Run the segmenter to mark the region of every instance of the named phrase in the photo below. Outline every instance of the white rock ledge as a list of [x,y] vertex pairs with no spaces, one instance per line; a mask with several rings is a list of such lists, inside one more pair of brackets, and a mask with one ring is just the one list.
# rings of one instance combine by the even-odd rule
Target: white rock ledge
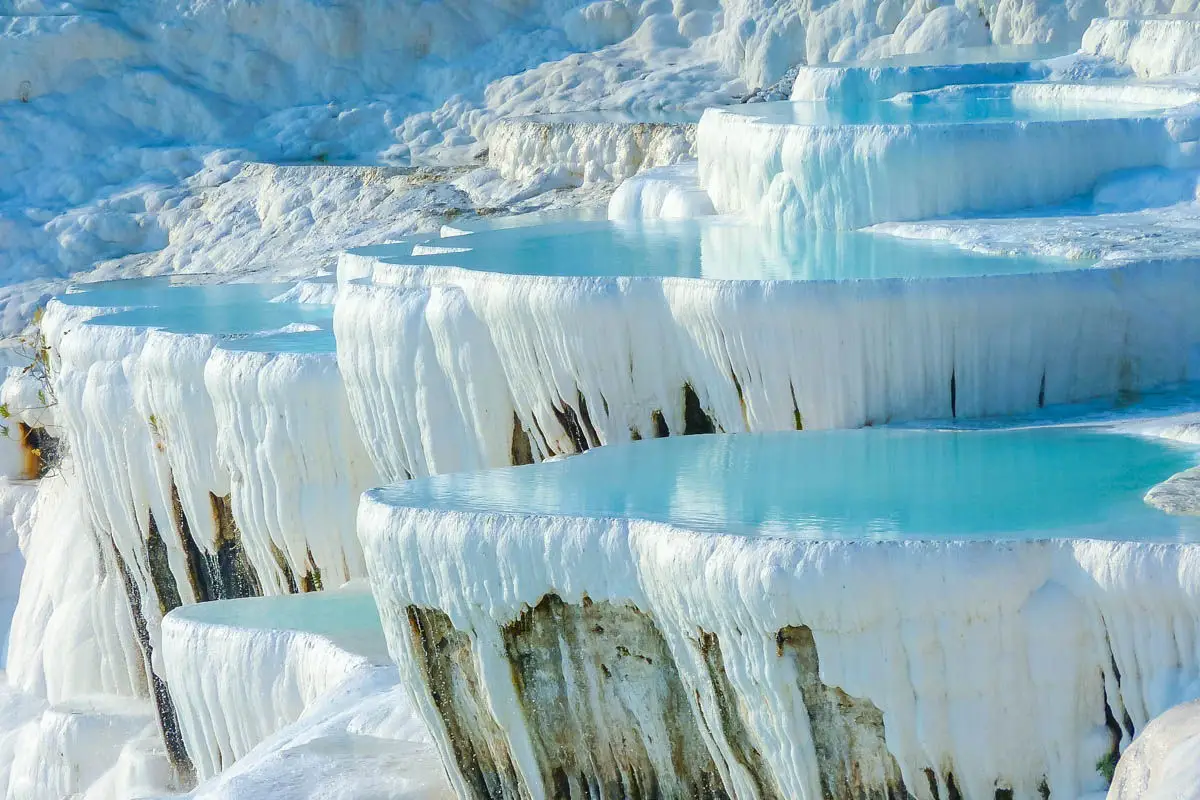
[[1173,16],[1127,17],[1104,17],[1093,19],[1083,37],[1082,51],[1114,60],[1129,65],[1139,77],[1147,78],[1162,77],[1190,71],[1200,66],[1200,20],[1190,16]]
[[830,282],[521,276],[429,265],[430,259],[395,257],[374,265],[376,284],[344,283],[334,319],[340,367],[354,417],[377,470],[387,480],[519,463],[514,454],[527,451],[534,460],[633,438],[713,430],[726,432],[840,428],[916,419],[1002,415],[1192,379],[1200,368],[1197,263],[1182,261],[1024,275],[937,279]]
[[1090,190],[1101,176],[1117,170],[1150,166],[1186,166],[1192,163],[1192,130],[1160,113],[1162,109],[1193,103],[1197,94],[1180,88],[1029,83],[1006,86],[953,87],[910,98],[913,103],[954,104],[961,98],[1009,98],[1019,108],[1047,110],[1113,105],[1113,113],[1092,118],[979,120],[961,122],[830,124],[765,117],[788,108],[786,103],[706,110],[698,128],[697,147],[701,183],[720,213],[743,213],[789,232],[809,227],[855,229],[880,222],[924,219],[963,213],[995,212],[1055,203]]
[[1003,83],[1043,79],[1052,72],[1042,59],[1062,54],[1060,47],[1034,46],[969,47],[940,52],[923,53],[852,62],[806,65],[799,66],[791,92],[792,101],[831,101],[847,104],[884,100],[902,92],[920,92],[952,85]]
[[[795,531],[772,528],[773,535],[731,535],[638,518],[521,513],[523,496],[546,502],[555,485],[481,502],[468,486],[437,478],[369,492],[360,507],[359,526],[388,643],[461,796],[583,797],[619,786],[627,795],[710,796],[798,798],[881,796],[992,798],[1000,788],[1019,798],[1071,798],[1105,789],[1104,762],[1200,681],[1200,545],[1079,539],[984,541],[830,541],[790,538]],[[1138,526],[1122,532],[1133,539],[1149,532]]]
[[362,587],[303,595],[215,601],[180,607],[164,618],[162,647],[164,670],[188,750],[201,781],[215,776],[272,734],[295,721],[330,690],[359,673],[390,663],[372,595]]
[[694,118],[662,119],[629,117],[619,112],[585,112],[581,113],[503,119],[490,126],[487,135],[488,163],[508,179],[526,181],[549,169],[562,169],[577,182],[590,183],[598,181],[619,182],[645,168],[668,165],[694,157],[696,128]]

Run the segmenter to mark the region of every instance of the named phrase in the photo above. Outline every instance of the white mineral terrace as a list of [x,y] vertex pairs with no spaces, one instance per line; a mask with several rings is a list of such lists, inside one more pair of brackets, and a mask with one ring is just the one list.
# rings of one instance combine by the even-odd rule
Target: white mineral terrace
[[1162,77],[1190,71],[1200,66],[1200,21],[1195,16],[1182,14],[1144,17],[1103,17],[1092,20],[1083,38],[1081,50],[1126,64],[1140,77],[1147,78]]
[[[356,420],[379,473],[390,479],[513,463],[517,445],[539,458],[617,441],[666,433],[848,427],[906,419],[995,415],[1190,379],[1200,327],[1189,310],[1197,299],[1194,262],[1134,263],[1106,270],[1064,260],[991,257],[864,234],[813,234],[780,244],[752,228],[717,221],[636,226],[596,222],[455,236],[456,252],[418,256],[388,255],[387,248],[345,256],[342,265],[353,274],[373,273],[373,281],[346,281],[334,314],[339,361]],[[515,419],[514,427],[480,421]]]
[[953,85],[1007,83],[1046,78],[1051,72],[1047,59],[1064,54],[1065,48],[1059,45],[1011,45],[962,48],[887,57],[873,60],[800,66],[791,89],[791,101],[829,101],[846,104],[885,100],[904,92],[921,92]]
[[[448,237],[416,237],[343,256],[337,278],[295,284],[169,285],[160,280],[105,284],[51,302],[43,322],[53,366],[54,427],[68,442],[86,530],[99,542],[98,557],[118,579],[102,595],[115,602],[123,584],[131,615],[98,645],[127,663],[104,681],[107,693],[150,696],[179,774],[222,780],[267,767],[304,742],[312,726],[346,736],[345,722],[331,699],[349,682],[372,720],[380,692],[401,692],[377,667],[359,674],[364,652],[326,650],[323,606],[193,604],[331,588],[371,572],[379,587],[388,547],[414,547],[413,571],[430,557],[391,509],[361,512],[372,564],[366,563],[354,521],[360,492],[385,481],[539,461],[629,439],[714,431],[832,428],[864,422],[1025,412],[1194,378],[1193,262],[1131,262],[1097,269],[1087,261],[986,254],[870,233],[826,232],[785,240],[727,217],[676,221],[558,221],[549,216]],[[1002,749],[990,762],[952,733],[958,716],[984,712],[920,694],[905,707],[900,676],[882,672],[847,678],[845,631],[784,582],[760,595],[780,601],[759,623],[731,622],[699,599],[669,597],[642,573],[656,541],[685,571],[730,549],[732,575],[763,564],[763,552],[737,554],[743,538],[696,536],[688,525],[657,518],[612,523],[594,588],[593,556],[563,558],[558,571],[527,579],[503,564],[504,548],[492,551],[492,528],[429,516],[427,531],[444,544],[465,535],[490,556],[507,611],[485,602],[498,631],[547,594],[635,604],[600,625],[679,663],[687,630],[702,627],[712,683],[672,666],[666,679],[646,672],[688,765],[676,780],[654,746],[615,772],[600,763],[566,769],[567,779],[536,757],[486,678],[485,701],[505,729],[455,732],[483,748],[478,734],[514,765],[465,777],[435,725],[435,740],[459,790],[523,785],[534,797],[563,790],[561,780],[736,796],[819,796],[842,744],[806,739],[776,706],[794,702],[774,678],[747,675],[795,668],[712,660],[742,636],[784,637],[786,649],[810,666],[806,703],[842,690],[862,700],[863,730],[835,722],[852,742],[848,758],[864,770],[861,781],[972,796],[997,783],[1024,795],[1044,782],[1058,795],[1099,787],[1096,761],[1110,756],[1183,690],[1156,677],[1103,680],[1096,608],[1122,596],[1076,586],[1094,561],[1125,545],[805,543],[767,546],[784,573],[819,557],[881,579],[895,567],[926,582],[953,582],[966,563],[987,579],[955,594],[959,608],[996,616],[986,636],[1026,636],[1017,610],[1047,593],[1028,583],[1039,574],[1078,600],[1045,602],[1082,622],[1078,651],[1060,673],[1034,670],[1013,684],[1041,699],[1053,682],[1079,688],[1079,711],[1030,740],[1002,724],[972,747]],[[421,698],[414,665],[396,635],[410,605],[421,606],[419,630],[445,630],[459,659],[489,635],[480,618],[467,626],[443,583],[419,596],[394,584],[411,580],[402,569],[385,581],[383,619],[399,658],[401,684]],[[1183,525],[1141,503],[1141,493],[1192,464],[1171,447],[1153,449],[1153,467],[1130,510],[1060,493],[1067,510],[1095,505],[1099,518],[1072,525],[1076,535],[1170,539]],[[595,547],[537,512],[510,525],[518,563],[565,530],[557,547]],[[940,605],[896,608],[915,636],[907,647],[956,647],[916,618]],[[983,460],[1051,486],[1063,469],[990,456]],[[766,709],[749,721],[726,715],[719,727],[696,726],[733,697]],[[1103,469],[1131,463],[1125,451],[1088,456],[1101,472],[1078,481],[1100,488],[1121,478]],[[1049,487],[1013,530],[1056,523]],[[430,757],[421,728],[392,722],[385,736]],[[957,509],[953,476],[971,472],[920,471],[945,488],[932,509]],[[699,474],[672,478],[679,498],[715,500]],[[823,462],[853,450],[846,441],[808,432]],[[268,633],[267,618],[297,610],[307,621]],[[941,709],[935,732],[915,731],[919,708]],[[830,473],[825,500],[846,496],[854,481]],[[762,610],[745,597],[729,613],[741,620]],[[929,499],[913,487],[897,487],[885,499]],[[1189,549],[1146,545],[1161,558],[1182,559]],[[28,628],[15,633],[25,660],[33,645]],[[975,500],[993,490],[986,476],[965,496]],[[563,463],[602,466],[606,452]],[[675,577],[680,592],[716,591]],[[30,393],[15,379],[4,392],[19,400]],[[28,752],[42,760],[54,747],[52,738]],[[996,600],[989,592],[1007,580],[1016,588]],[[1025,487],[997,507],[1020,508]],[[1141,442],[1097,433],[1086,441]],[[41,680],[61,684],[48,660]],[[1052,755],[1016,768],[1034,750]],[[978,530],[976,540],[994,539],[1005,531]],[[1106,706],[1121,724],[1104,728]]]
[[[375,29],[379,2],[337,11],[355,23],[335,30],[316,25],[328,3],[264,0],[238,17],[247,37],[266,19],[287,41],[247,56],[223,34],[201,59],[164,40],[197,125],[263,93],[237,54],[295,96],[237,124],[254,142],[183,144],[172,124],[137,148],[136,186],[108,176],[126,168],[97,150],[104,174],[67,176],[14,196],[0,188],[0,230],[24,254],[99,263],[91,277],[211,269],[227,273],[76,284],[56,297],[0,366],[0,665],[0,799],[124,800],[186,791],[192,800],[659,798],[666,800],[1098,800],[1195,800],[1200,681],[1200,117],[1198,21],[1188,16],[1091,19],[1089,9],[862,3],[657,2],[425,3]],[[44,120],[174,26],[166,16],[144,27],[20,1],[0,23],[0,162],[31,138],[24,115]],[[294,149],[315,163],[264,183],[240,159]],[[428,158],[440,167],[340,174],[345,162]],[[60,291],[73,268],[33,270],[25,294]],[[356,43],[394,40],[386,58],[359,59]],[[57,194],[91,194],[94,205],[52,210]],[[330,47],[349,55],[311,64],[299,54]],[[203,81],[202,64],[229,61],[219,80]],[[216,284],[234,274],[304,277]],[[6,331],[24,313],[0,297]],[[536,66],[551,51],[565,68]]]
[[1154,166],[1192,166],[1196,135],[1191,104],[1200,96],[1193,90],[1173,86],[1033,83],[946,88],[842,107],[810,103],[773,103],[707,110],[700,123],[697,141],[700,181],[720,213],[745,213],[792,234],[809,227],[851,229],[885,221],[920,219],[956,214],[1001,211],[1059,202],[1090,190],[1100,177],[1117,170]]
[[187,749],[200,779],[211,778],[274,733],[297,720],[322,697],[353,676],[390,664],[374,601],[365,587],[292,596],[223,600],[180,607],[164,618],[162,647],[165,678],[171,689]]
[[657,114],[647,113],[636,115],[620,112],[595,111],[544,115],[503,119],[490,126],[487,136],[488,162],[510,180],[529,180],[548,170],[563,172],[572,180],[587,183],[599,181],[622,181],[647,168],[674,164],[680,161],[694,159],[695,131],[699,113]]
[[[1197,520],[1169,516],[1141,502],[1146,490],[1197,458],[1177,444],[1091,429],[1033,429],[1000,432],[872,431],[687,438],[615,446],[564,461],[483,473],[434,477],[367,493],[358,518],[388,641],[441,750],[461,795],[546,796],[652,785],[684,797],[718,781],[731,796],[803,798],[884,795],[991,797],[1000,788],[1020,797],[1071,797],[1105,788],[1100,764],[1200,680]],[[486,747],[491,758],[465,755]]]

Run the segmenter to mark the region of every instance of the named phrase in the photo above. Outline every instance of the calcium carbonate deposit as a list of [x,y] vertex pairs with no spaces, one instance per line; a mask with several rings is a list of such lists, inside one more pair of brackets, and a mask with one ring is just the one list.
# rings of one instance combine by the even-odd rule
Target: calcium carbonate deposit
[[1200,13],[1188,0],[914,2],[910,0],[414,0],[329,3],[316,0],[0,1],[0,800],[432,800],[694,800],[1200,800]]

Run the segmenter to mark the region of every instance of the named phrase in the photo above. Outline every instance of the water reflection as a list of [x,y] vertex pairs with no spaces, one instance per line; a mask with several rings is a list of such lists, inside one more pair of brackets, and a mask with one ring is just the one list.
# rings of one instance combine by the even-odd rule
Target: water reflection
[[686,437],[610,446],[574,458],[528,467],[410,481],[387,491],[389,499],[401,505],[507,513],[632,518],[670,522],[695,530],[826,538],[998,538],[1087,537],[1122,539],[1193,539],[1200,531],[1200,519],[1169,517],[1143,503],[1147,489],[1196,462],[1193,450],[1163,441],[1083,429],[1044,429],[968,432],[875,429],[871,430]]

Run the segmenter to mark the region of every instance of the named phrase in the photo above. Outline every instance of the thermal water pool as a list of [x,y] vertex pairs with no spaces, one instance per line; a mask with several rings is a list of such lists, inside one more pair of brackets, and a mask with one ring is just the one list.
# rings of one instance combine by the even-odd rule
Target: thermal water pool
[[668,523],[678,528],[715,534],[736,533],[827,539],[988,539],[1089,538],[1153,540],[1194,539],[1200,532],[1200,521],[1170,517],[1144,504],[1143,495],[1156,484],[1196,463],[1196,451],[1174,443],[1098,430],[1048,428],[981,432],[875,429],[753,435],[682,437],[605,447],[573,458],[513,469],[435,477],[379,491],[382,503],[448,511],[583,518],[625,518]]
[[[714,779],[733,797],[749,787],[762,797],[839,797],[828,786],[851,786],[848,796],[1075,797],[1105,789],[1103,767],[1149,719],[1179,701],[1199,677],[1200,611],[1194,593],[1200,517],[1166,515],[1142,501],[1147,489],[1197,461],[1193,448],[1096,429],[1035,429],[983,432],[875,430],[675,438],[611,446],[565,460],[472,475],[437,476],[366,493],[357,520],[390,651],[413,688],[453,780],[470,786],[473,766],[460,742],[482,743],[492,730],[521,769],[495,775],[508,788],[535,796],[561,772],[601,786],[610,774],[637,771],[692,797]],[[642,746],[601,751],[568,733],[581,725]],[[457,684],[444,702],[442,675],[480,675]],[[713,763],[741,766],[714,777]]]
[[505,274],[572,277],[669,277],[735,280],[845,280],[899,278],[936,278],[1052,272],[1087,267],[1088,261],[1046,257],[994,255],[968,251],[943,243],[926,243],[866,232],[805,230],[793,236],[779,236],[746,222],[725,218],[705,218],[692,220],[600,221],[573,221],[475,232],[439,241],[462,252],[388,256],[380,260],[389,264],[434,267],[454,267]]

